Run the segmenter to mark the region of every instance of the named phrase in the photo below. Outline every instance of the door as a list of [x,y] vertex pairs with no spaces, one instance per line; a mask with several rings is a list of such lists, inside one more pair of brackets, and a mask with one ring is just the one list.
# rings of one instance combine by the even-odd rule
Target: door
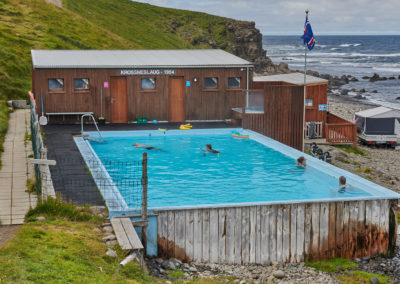
[[127,86],[126,77],[110,77],[111,99],[111,123],[128,123],[127,112]]
[[169,116],[168,121],[171,122],[182,122],[185,120],[184,111],[184,78],[182,77],[170,77],[169,80]]

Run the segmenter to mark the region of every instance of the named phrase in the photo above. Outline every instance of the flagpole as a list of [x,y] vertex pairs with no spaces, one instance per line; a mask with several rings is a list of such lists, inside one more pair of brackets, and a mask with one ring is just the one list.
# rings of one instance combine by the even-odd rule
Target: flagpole
[[[306,83],[307,59],[307,43],[305,46],[305,52],[304,71],[304,83],[303,102],[303,122],[302,141],[302,152],[304,152],[305,148],[305,116],[306,110],[305,112],[306,102]],[[306,19],[308,16],[309,10],[307,10],[305,11],[306,15]]]

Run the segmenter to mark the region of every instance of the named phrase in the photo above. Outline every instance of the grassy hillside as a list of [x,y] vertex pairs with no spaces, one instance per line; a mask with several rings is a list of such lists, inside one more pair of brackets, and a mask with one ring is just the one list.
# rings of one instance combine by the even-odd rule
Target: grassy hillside
[[231,52],[235,32],[231,24],[247,23],[201,13],[163,8],[127,0],[62,0],[62,8],[48,3],[44,0],[0,0],[0,150],[7,128],[8,110],[5,106],[5,101],[10,99],[27,98],[27,93],[31,88],[31,64],[30,49],[170,49],[193,48],[221,48]]
[[47,3],[43,0],[1,0],[0,5],[0,100],[15,98],[25,98],[27,92],[31,87],[31,68],[30,49],[166,49],[189,48],[203,48],[218,47],[229,50],[233,34],[225,25],[232,20],[201,13],[163,8],[125,0],[63,0],[63,8]]

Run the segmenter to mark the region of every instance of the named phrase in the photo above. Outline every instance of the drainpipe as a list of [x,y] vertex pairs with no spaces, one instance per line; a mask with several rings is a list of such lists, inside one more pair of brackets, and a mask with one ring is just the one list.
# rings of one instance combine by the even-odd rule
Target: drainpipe
[[245,108],[248,108],[249,104],[249,67],[247,67],[247,73],[246,88],[246,104]]

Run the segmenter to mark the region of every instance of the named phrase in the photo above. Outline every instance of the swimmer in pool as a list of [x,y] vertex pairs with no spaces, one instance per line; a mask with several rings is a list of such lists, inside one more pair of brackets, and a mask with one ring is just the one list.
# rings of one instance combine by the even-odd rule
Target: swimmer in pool
[[206,147],[206,149],[205,150],[201,148],[200,149],[205,152],[208,152],[217,154],[221,153],[219,151],[212,149],[212,145],[211,144],[207,144]]
[[306,158],[303,156],[302,156],[298,158],[297,161],[296,166],[304,168],[306,168]]
[[140,143],[135,143],[132,145],[138,148],[143,148],[147,150],[154,150],[163,151],[162,149],[147,145],[139,144]]
[[338,180],[339,181],[339,185],[340,185],[338,189],[339,190],[337,191],[342,193],[346,191],[346,187],[348,186],[346,183],[346,178],[344,176],[340,176]]

